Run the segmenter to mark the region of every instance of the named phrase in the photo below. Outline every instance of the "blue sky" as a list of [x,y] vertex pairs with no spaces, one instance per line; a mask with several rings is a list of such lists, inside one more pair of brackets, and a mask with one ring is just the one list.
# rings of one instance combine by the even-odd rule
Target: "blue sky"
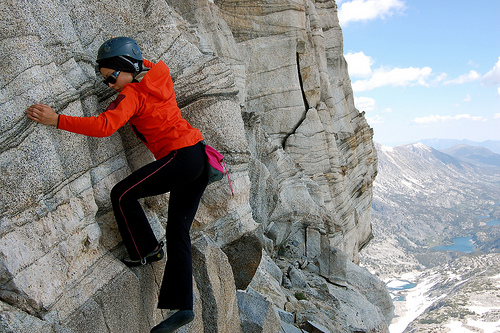
[[353,88],[356,107],[361,111],[365,111],[368,122],[375,132],[375,141],[390,146],[415,142],[421,139],[439,138],[446,139],[466,139],[475,141],[500,140],[500,0],[457,1],[447,0],[337,0],[339,18],[344,38],[344,55],[349,65],[349,72]]

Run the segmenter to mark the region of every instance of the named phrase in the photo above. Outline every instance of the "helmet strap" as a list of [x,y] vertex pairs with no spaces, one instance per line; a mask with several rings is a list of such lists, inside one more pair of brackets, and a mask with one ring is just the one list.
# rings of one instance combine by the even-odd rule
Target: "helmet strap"
[[134,76],[138,74],[140,72],[139,65],[137,62],[135,63],[126,58],[127,57],[121,56],[117,56],[120,58],[128,62],[134,66],[135,72]]

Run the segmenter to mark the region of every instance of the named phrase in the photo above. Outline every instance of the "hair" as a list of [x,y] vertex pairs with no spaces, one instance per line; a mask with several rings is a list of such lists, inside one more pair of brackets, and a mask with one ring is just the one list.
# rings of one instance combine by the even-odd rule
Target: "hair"
[[142,71],[143,66],[142,61],[139,61],[126,56],[118,56],[114,57],[102,59],[98,61],[98,69],[104,68],[108,68],[122,71],[131,73],[135,75]]

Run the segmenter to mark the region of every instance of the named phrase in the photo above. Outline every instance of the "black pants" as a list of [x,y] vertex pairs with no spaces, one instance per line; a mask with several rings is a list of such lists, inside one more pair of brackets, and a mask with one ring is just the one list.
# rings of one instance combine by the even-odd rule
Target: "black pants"
[[155,249],[158,243],[145,214],[138,199],[170,192],[166,233],[167,253],[167,261],[159,298],[158,307],[164,309],[177,309],[192,310],[193,304],[192,267],[191,242],[189,232],[202,195],[208,183],[207,174],[205,170],[204,146],[199,143],[193,146],[180,149],[172,152],[168,155],[137,170],[114,186],[111,192],[111,199],[117,223],[124,243],[131,259],[141,259]]

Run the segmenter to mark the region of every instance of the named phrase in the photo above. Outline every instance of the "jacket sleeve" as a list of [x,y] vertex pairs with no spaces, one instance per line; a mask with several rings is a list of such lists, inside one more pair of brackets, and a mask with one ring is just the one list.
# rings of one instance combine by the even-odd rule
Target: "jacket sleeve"
[[94,137],[106,137],[111,135],[124,125],[135,113],[138,108],[139,103],[137,98],[132,94],[131,96],[127,96],[125,91],[125,94],[121,93],[108,107],[106,111],[95,117],[77,117],[62,115],[59,116],[58,128],[67,131]]

